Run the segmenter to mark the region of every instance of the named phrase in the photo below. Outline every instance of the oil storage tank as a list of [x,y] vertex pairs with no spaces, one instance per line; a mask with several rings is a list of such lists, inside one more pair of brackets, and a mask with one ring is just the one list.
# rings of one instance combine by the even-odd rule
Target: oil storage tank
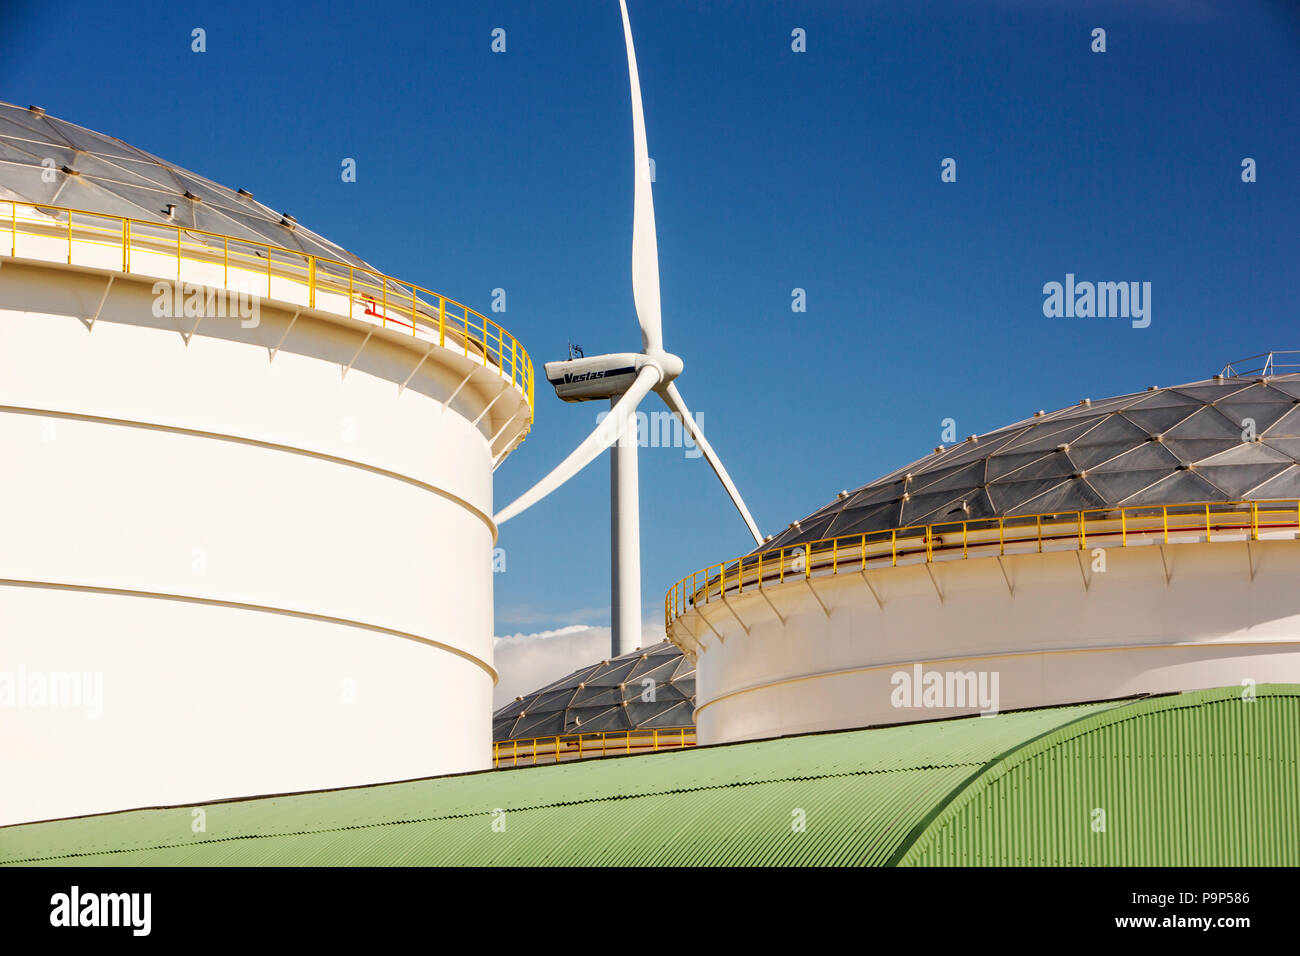
[[958,443],[848,492],[790,526],[751,554],[701,570],[672,586],[665,606],[668,635],[696,664],[696,724],[701,744],[1236,685],[1248,696],[1258,683],[1300,681],[1300,382],[1300,376],[1270,355],[1254,367],[1230,366],[1213,378],[1072,405]]
[[523,347],[497,324],[450,298],[388,276],[243,191],[229,189],[119,141],[28,108],[0,103],[0,652],[0,823],[151,805],[356,784],[486,768],[491,761],[493,470],[524,438],[533,422],[533,370]]

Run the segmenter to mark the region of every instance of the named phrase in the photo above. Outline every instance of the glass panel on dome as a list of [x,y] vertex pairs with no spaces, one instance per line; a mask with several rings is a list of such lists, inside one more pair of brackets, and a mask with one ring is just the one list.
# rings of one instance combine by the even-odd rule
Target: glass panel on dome
[[1071,420],[1065,428],[1052,428],[1048,426],[1033,429],[1029,435],[1008,447],[1008,452],[1019,454],[1036,451],[1045,452],[1054,450],[1058,445],[1068,443],[1076,437],[1085,433],[1101,421],[1100,415],[1080,420]]
[[1101,467],[1145,444],[1147,440],[1143,438],[1132,440],[1088,446],[1071,446],[1070,457],[1081,470],[1090,470]]
[[1123,471],[1112,473],[1089,472],[1086,480],[1102,497],[1106,504],[1120,504],[1127,498],[1145,488],[1157,483],[1170,475],[1170,468],[1154,470]]
[[1229,420],[1213,406],[1206,406],[1188,418],[1167,430],[1165,434],[1165,438],[1202,439],[1225,439],[1237,442],[1242,441],[1242,426],[1237,422]]
[[572,690],[576,684],[584,681],[599,670],[600,664],[589,666],[564,677],[542,688],[539,695],[556,691]]
[[[174,189],[159,180],[157,167],[141,168],[137,165],[123,162],[119,159],[91,153],[79,153],[77,167],[83,175],[104,183],[106,188],[117,189],[125,187],[152,189],[172,193]],[[150,168],[154,174],[150,176]]]
[[1018,510],[1026,514],[1041,514],[1050,512],[1087,510],[1105,505],[1105,500],[1082,479],[1073,479],[1062,483],[1044,493],[1022,503]]
[[601,706],[613,706],[621,703],[623,696],[621,691],[614,686],[602,687],[589,686],[576,690],[573,697],[572,706],[584,707]]
[[985,487],[977,490],[965,500],[968,507],[967,521],[973,521],[991,517],[997,513]]
[[1175,387],[1175,391],[1193,398],[1202,402],[1210,402],[1224,399],[1244,390],[1248,384],[1240,381],[1226,381],[1222,384],[1202,383]]
[[680,656],[670,679],[675,683],[679,683],[685,681],[694,679],[695,665],[683,655]]
[[1240,443],[1240,438],[1194,439],[1189,439],[1166,437],[1162,443],[1167,449],[1177,455],[1182,463],[1189,464],[1208,458],[1231,448]]
[[854,534],[891,527],[898,510],[897,504],[886,503],[869,508],[846,510],[835,523],[830,532],[835,536]]
[[1264,437],[1264,443],[1290,457],[1294,460],[1300,461],[1300,437],[1286,437],[1276,438],[1270,435]]
[[1165,388],[1146,392],[1143,396],[1136,398],[1129,408],[1133,409],[1152,410],[1158,408],[1185,406],[1197,407],[1205,403],[1201,401],[1168,388]]
[[612,687],[620,683],[625,682],[635,663],[635,659],[631,660],[624,659],[615,661],[587,680],[588,687]]
[[1200,405],[1176,405],[1174,406],[1148,409],[1140,408],[1126,410],[1121,413],[1125,418],[1150,434],[1158,434],[1163,432],[1189,417],[1204,406]]
[[1021,513],[1021,508],[1025,502],[1061,484],[1060,479],[1046,479],[1035,481],[998,483],[991,484],[986,488],[999,513],[1008,514]]
[[589,717],[584,717],[580,728],[576,728],[571,732],[594,733],[628,730],[633,726],[626,712],[626,708],[620,707],[615,707],[593,714]]
[[1169,471],[1176,467],[1179,463],[1178,457],[1164,447],[1162,443],[1147,441],[1115,458],[1106,461],[1089,470],[1089,478],[1095,473],[1107,474],[1128,471],[1140,471],[1160,468]]
[[[954,494],[949,490],[932,495],[917,495],[903,504],[903,526],[923,525],[932,520],[939,520],[936,516],[959,504],[966,494]],[[968,489],[967,493],[972,494],[974,489]]]
[[1109,414],[1092,429],[1070,441],[1071,449],[1126,442],[1132,445],[1144,440],[1150,434],[1119,414]]
[[564,718],[562,711],[536,715],[530,714],[519,720],[513,730],[511,736],[517,738],[525,738],[543,736],[552,736],[565,733]]
[[646,669],[634,672],[629,678],[624,693],[624,697],[639,695],[644,687],[643,682],[647,680],[654,681],[657,686],[662,687],[671,683],[678,666],[678,660],[655,658],[658,663]]
[[932,474],[920,476],[909,485],[909,490],[914,496],[933,494],[946,490],[971,488],[982,484],[984,479],[984,463],[983,460]]
[[138,149],[108,136],[47,117],[44,124],[55,129],[45,130],[38,134],[48,137],[55,136],[84,152],[100,154],[117,162],[145,165],[155,168],[160,161]]
[[537,711],[550,711],[561,710],[569,706],[577,689],[576,684],[563,689],[538,695],[531,708]]
[[1036,460],[1007,475],[998,482],[1014,482],[1041,479],[1070,477],[1077,469],[1069,454],[1055,451],[1040,457]]
[[1198,470],[1203,470],[1206,466],[1251,465],[1281,463],[1288,464],[1293,461],[1289,456],[1261,442],[1247,442],[1234,445],[1230,448],[1197,463]]
[[[1285,437],[1300,438],[1300,405],[1293,405],[1283,416],[1267,429],[1268,438],[1277,437]],[[1257,434],[1261,431],[1257,428]]]
[[999,454],[989,458],[986,464],[986,480],[991,481],[1004,477],[1031,463],[1039,461],[1054,452],[1043,452],[1013,453],[1009,452],[1004,454]]
[[629,705],[629,710],[635,710],[634,717],[637,727],[652,728],[685,728],[693,729],[693,709],[688,702],[678,702],[670,707],[662,708],[650,704]]
[[1196,473],[1211,483],[1229,498],[1241,498],[1251,491],[1287,469],[1291,465],[1273,462],[1268,464],[1213,466],[1197,466]]
[[900,480],[877,485],[869,486],[848,501],[847,507],[860,508],[896,499],[904,492],[904,482]]
[[1270,379],[1269,387],[1295,398],[1300,399],[1300,374],[1293,374],[1282,378],[1278,378]]
[[964,498],[958,499],[953,499],[943,503],[936,507],[924,512],[917,511],[910,520],[910,524],[923,525],[940,525],[956,522],[955,526],[959,531],[961,522],[967,520],[968,499]]
[[692,682],[688,679],[681,682],[658,682],[654,689],[655,701],[642,701],[642,695],[648,689],[639,684],[634,688],[629,688],[630,693],[627,699],[631,703],[639,702],[646,703],[654,703],[665,706],[689,699],[693,696],[693,687],[685,687]]
[[1114,411],[1131,406],[1139,399],[1142,393],[1134,393],[1100,400],[1093,401],[1088,405],[1076,405],[1054,415],[1052,420],[1061,421],[1070,420],[1085,416]]
[[1275,388],[1268,384],[1258,384],[1253,384],[1242,390],[1233,393],[1228,399],[1217,401],[1215,405],[1220,405],[1226,402],[1234,404],[1263,403],[1278,403],[1289,404],[1293,397],[1280,390]]
[[1001,433],[992,433],[986,436],[980,436],[976,443],[968,443],[961,439],[950,445],[938,460],[942,467],[969,463],[972,459],[982,459],[1011,443],[1027,429],[1012,429]]
[[1273,498],[1286,499],[1300,498],[1300,467],[1293,466],[1252,491],[1249,497],[1256,500]]
[[[0,110],[0,137],[12,138],[21,140],[36,139],[43,142],[43,138],[34,135],[30,127],[21,121],[21,113],[8,109]],[[28,144],[27,149],[36,149],[38,144]],[[30,111],[22,111],[23,114]]]
[[[159,218],[153,210],[144,210],[113,192],[108,192],[79,177],[71,177],[59,194],[57,200],[58,205],[78,209],[90,209],[100,213],[127,218]],[[79,223],[104,228],[112,228],[111,220],[98,221],[92,216],[74,216]]]
[[[53,159],[55,171],[65,164],[75,168],[80,157],[73,150],[62,147],[52,146],[41,147],[40,153],[33,152],[31,144],[26,144],[0,138],[0,160],[6,164],[5,183],[9,183],[11,173],[22,170],[34,172],[39,176],[46,168],[42,164],[42,160],[47,158]],[[62,178],[60,173],[55,178]]]
[[1135,505],[1149,503],[1162,505],[1179,503],[1224,500],[1223,494],[1206,481],[1190,471],[1179,471],[1168,476],[1156,484],[1137,492],[1122,502],[1126,505]]

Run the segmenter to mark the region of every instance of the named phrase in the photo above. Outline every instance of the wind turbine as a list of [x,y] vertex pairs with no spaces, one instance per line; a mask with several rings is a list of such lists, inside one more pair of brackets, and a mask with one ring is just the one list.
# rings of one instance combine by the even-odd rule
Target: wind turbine
[[642,99],[626,0],[620,0],[631,92],[634,144],[634,209],[632,263],[633,295],[642,338],[642,351],[610,354],[545,363],[547,378],[563,401],[579,402],[609,399],[612,407],[608,417],[549,474],[494,517],[500,526],[561,486],[611,445],[611,564],[612,652],[615,657],[632,649],[639,640],[641,625],[640,557],[636,409],[653,389],[692,437],[739,512],[756,543],[764,540],[728,473],[691,414],[674,382],[683,370],[683,360],[663,348],[657,242]]

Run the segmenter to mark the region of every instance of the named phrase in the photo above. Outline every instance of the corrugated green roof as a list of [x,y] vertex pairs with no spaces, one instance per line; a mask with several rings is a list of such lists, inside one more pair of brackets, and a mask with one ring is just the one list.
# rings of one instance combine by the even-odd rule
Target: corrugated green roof
[[[1048,773],[1032,761],[1089,761],[1104,765],[1095,772],[1119,787],[1152,746],[1106,752],[1076,741],[1108,739],[1101,730],[1166,712],[1201,714],[1205,719],[1168,717],[1193,752],[1223,754],[1214,760],[1257,763],[1266,731],[1292,744],[1290,785],[1294,802],[1296,725],[1300,723],[1300,687],[1259,689],[1258,716],[1239,726],[1216,717],[1231,691],[1075,706],[955,720],[446,777],[404,783],[204,805],[206,832],[194,833],[192,807],[143,810],[0,829],[0,863],[141,865],[538,864],[874,864],[931,861],[924,854],[946,854],[944,862],[994,861],[999,823],[980,822],[992,843],[954,858],[951,836],[972,824],[955,816],[1000,804],[994,786],[1013,772],[1040,776],[1040,799],[1022,811],[1058,821],[1036,829],[1024,823],[1025,839],[1046,839],[1060,822]],[[1250,805],[1266,816],[1285,780],[1285,759],[1276,771],[1251,777]],[[1179,757],[1180,764],[1162,775],[1171,784],[1200,773],[1200,766]],[[1143,840],[1147,852],[1164,852],[1169,842]],[[796,809],[806,814],[806,831],[792,828]],[[1189,790],[1208,796],[1220,792],[1207,784]],[[1293,845],[1280,851],[1296,862],[1300,854]],[[947,842],[929,843],[935,827]],[[1279,826],[1256,820],[1255,829]],[[1088,780],[1081,770],[1065,777]],[[1184,816],[1180,827],[1202,817]]]
[[1154,698],[1088,716],[1030,743],[990,764],[926,824],[900,861],[903,865],[1070,865],[1279,866],[1300,864],[1300,686],[1272,685],[1258,689],[1254,700],[1246,700],[1240,687]]

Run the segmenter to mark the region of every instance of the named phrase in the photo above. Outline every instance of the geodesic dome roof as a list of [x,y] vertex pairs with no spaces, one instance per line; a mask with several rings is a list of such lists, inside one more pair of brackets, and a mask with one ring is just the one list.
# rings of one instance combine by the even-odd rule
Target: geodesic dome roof
[[[664,642],[583,668],[499,709],[494,715],[493,736],[496,741],[596,732],[694,727],[695,667],[674,644]],[[647,690],[646,680],[654,680],[654,701],[648,702],[641,699]]]
[[918,525],[1027,514],[1088,510],[1115,506],[1175,504],[1300,497],[1300,372],[1262,377],[1222,377],[1094,401],[1086,399],[1073,406],[1031,418],[945,448],[840,497],[763,544],[759,551],[839,536]]
[[[66,207],[125,218],[189,226],[199,230],[277,246],[370,269],[365,261],[254,199],[251,192],[230,189],[109,136],[51,117],[38,107],[25,108],[0,101],[0,199]],[[167,204],[176,205],[171,218],[167,213]]]

